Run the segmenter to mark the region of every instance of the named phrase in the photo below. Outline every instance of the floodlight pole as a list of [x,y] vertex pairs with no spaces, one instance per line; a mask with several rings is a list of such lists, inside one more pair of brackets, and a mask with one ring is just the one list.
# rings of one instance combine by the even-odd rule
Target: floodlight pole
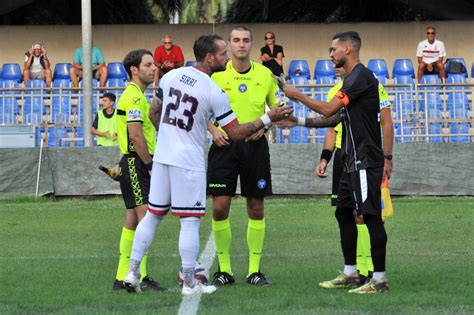
[[83,127],[84,145],[87,147],[93,145],[92,136],[89,131],[92,124],[92,104],[93,100],[92,87],[92,42],[91,19],[91,0],[81,0],[82,4],[82,33],[83,71],[83,113],[84,111]]

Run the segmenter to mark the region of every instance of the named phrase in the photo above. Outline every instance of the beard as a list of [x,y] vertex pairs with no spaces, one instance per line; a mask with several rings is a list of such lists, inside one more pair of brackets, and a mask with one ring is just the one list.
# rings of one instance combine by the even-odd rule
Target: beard
[[343,59],[341,60],[333,60],[333,62],[335,66],[335,68],[343,68],[344,64],[345,64],[345,60]]

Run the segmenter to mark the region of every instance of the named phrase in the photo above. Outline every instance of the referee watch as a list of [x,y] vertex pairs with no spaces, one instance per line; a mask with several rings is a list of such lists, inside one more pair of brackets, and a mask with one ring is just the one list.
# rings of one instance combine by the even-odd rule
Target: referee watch
[[393,156],[391,154],[389,155],[384,155],[384,159],[386,159],[390,161],[392,161]]

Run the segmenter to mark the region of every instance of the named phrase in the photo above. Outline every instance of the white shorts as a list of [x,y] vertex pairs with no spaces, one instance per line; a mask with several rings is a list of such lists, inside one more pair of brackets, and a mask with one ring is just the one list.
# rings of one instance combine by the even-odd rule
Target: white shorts
[[188,217],[191,216],[205,216],[206,194],[206,172],[189,170],[169,165],[153,162],[153,166],[150,187],[148,211],[153,213],[162,215],[167,214],[170,208],[174,216]]

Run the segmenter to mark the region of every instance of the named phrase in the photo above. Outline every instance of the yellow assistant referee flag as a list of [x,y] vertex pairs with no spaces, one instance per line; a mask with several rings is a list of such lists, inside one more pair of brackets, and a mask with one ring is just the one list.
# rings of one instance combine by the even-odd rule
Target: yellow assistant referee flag
[[388,177],[384,176],[381,187],[381,191],[382,211],[382,218],[385,222],[385,218],[392,216],[393,216],[393,209],[392,204],[389,187],[388,182]]

